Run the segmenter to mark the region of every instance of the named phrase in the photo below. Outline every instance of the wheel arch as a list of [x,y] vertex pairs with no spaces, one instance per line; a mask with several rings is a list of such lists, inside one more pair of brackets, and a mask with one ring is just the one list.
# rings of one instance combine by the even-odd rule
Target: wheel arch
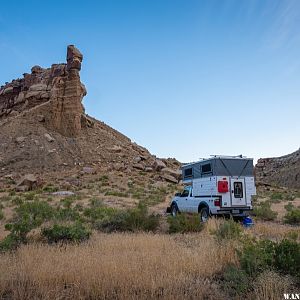
[[205,201],[201,201],[198,206],[198,213],[200,213],[201,209],[205,207],[208,209],[209,215],[210,213],[210,209],[208,205]]

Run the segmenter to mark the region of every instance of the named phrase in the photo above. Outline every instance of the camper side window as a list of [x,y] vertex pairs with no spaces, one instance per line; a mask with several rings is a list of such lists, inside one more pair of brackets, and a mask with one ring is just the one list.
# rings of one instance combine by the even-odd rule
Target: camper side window
[[192,168],[187,168],[189,169],[185,169],[184,172],[184,177],[186,178],[190,178],[194,175],[193,174]]
[[212,172],[211,165],[210,163],[206,164],[205,164],[201,166],[201,173],[203,174],[207,174]]

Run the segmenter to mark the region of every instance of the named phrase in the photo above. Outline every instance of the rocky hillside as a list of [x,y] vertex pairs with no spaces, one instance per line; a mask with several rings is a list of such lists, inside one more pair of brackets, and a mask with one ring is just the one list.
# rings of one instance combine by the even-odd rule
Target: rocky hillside
[[149,178],[177,183],[180,175],[178,171],[179,163],[173,159],[159,160],[146,149],[134,143],[127,137],[103,123],[92,118],[85,114],[82,99],[86,94],[86,90],[80,79],[80,73],[83,57],[79,50],[70,44],[67,49],[67,63],[54,64],[49,68],[44,69],[39,66],[34,66],[29,74],[25,73],[21,79],[17,79],[0,87],[0,178],[13,178],[30,173],[43,177],[52,174],[64,174],[64,172],[99,172],[120,171],[124,173],[145,172]]
[[255,171],[257,182],[259,183],[275,185],[284,187],[300,189],[300,149],[292,153],[281,157],[269,158],[263,158],[259,159],[255,167]]

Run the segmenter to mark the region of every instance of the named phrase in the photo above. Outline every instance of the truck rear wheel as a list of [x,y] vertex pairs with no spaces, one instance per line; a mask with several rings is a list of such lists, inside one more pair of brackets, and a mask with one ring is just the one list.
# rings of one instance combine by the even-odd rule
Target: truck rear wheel
[[202,207],[199,212],[200,221],[204,223],[208,221],[209,215],[209,211],[207,207]]
[[174,204],[172,204],[171,209],[171,214],[173,217],[177,217],[176,216],[178,212],[178,209],[176,205]]

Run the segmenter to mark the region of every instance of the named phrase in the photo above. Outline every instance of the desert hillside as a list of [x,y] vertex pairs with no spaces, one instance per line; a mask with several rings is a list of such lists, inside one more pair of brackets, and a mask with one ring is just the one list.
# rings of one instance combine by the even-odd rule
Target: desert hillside
[[0,172],[1,178],[0,187],[5,185],[5,177],[17,182],[26,174],[33,174],[37,177],[46,180],[53,174],[53,178],[64,178],[66,174],[94,173],[121,172],[127,177],[140,172],[146,172],[146,177],[158,181],[177,183],[180,175],[178,171],[179,164],[175,159],[159,160],[146,149],[134,143],[127,137],[103,123],[92,118],[85,114],[82,100],[87,92],[83,84],[80,80],[80,73],[83,56],[72,44],[67,50],[67,63],[54,64],[49,68],[43,68],[39,66],[32,67],[30,74],[25,73],[22,79],[16,79],[0,88]]
[[300,149],[292,153],[284,156],[271,158],[263,158],[259,159],[255,167],[255,170],[257,183],[268,184],[289,188],[293,188],[300,189]]

